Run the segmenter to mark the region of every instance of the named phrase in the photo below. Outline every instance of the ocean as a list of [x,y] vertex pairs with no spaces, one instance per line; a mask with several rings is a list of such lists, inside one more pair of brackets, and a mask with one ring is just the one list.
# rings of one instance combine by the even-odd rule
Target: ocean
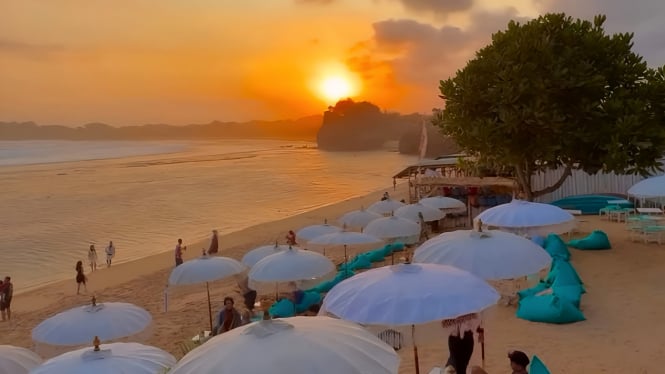
[[87,263],[87,249],[92,242],[98,250],[99,263],[103,263],[103,249],[112,239],[117,249],[115,262],[124,262],[171,250],[179,236],[188,244],[207,238],[213,228],[222,235],[261,223],[274,221],[391,186],[391,175],[416,158],[386,151],[356,152],[324,152],[317,149],[315,143],[271,140],[221,140],[212,142],[123,142],[36,141],[20,142],[0,141],[0,202],[2,209],[0,220],[3,236],[0,248],[0,276],[11,275],[17,292],[55,281],[73,278],[75,261],[82,260]]

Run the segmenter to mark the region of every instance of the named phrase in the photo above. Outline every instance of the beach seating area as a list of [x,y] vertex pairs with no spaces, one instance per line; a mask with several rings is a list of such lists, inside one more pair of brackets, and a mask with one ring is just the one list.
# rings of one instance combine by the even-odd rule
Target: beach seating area
[[[532,373],[541,363],[552,372],[573,372],[600,367],[621,367],[622,363],[606,356],[618,356],[636,332],[648,334],[648,326],[654,317],[638,307],[629,309],[637,318],[626,322],[627,328],[614,324],[603,332],[613,315],[624,313],[625,305],[637,305],[640,300],[657,291],[651,287],[659,275],[658,265],[665,261],[665,251],[660,250],[657,240],[643,240],[643,231],[633,239],[629,226],[651,227],[661,216],[637,214],[637,210],[624,221],[610,220],[608,216],[572,216],[573,221],[583,218],[587,221],[579,233],[564,231],[539,239],[532,235],[533,242],[550,258],[550,265],[544,266],[537,283],[516,293],[518,305],[498,305],[480,313],[482,325],[488,336],[483,350],[476,346],[469,365],[484,366],[487,372],[502,372],[507,364],[505,352],[514,348],[529,353]],[[233,296],[240,311],[244,313],[243,294],[234,278],[210,282],[210,287],[193,285],[169,294],[168,311],[164,312],[165,303],[159,285],[172,272],[170,268],[145,278],[119,284],[105,290],[91,288],[106,305],[111,300],[120,300],[140,305],[152,315],[151,332],[139,341],[165,350],[165,362],[171,362],[169,354],[178,359],[198,354],[200,348],[212,349],[217,345],[209,327],[206,293],[210,295],[213,325],[224,297]],[[326,309],[326,296],[350,278],[416,260],[418,245],[391,244],[340,245],[299,251],[331,259],[330,275],[317,282],[302,283],[300,299],[296,302],[288,296],[274,296],[274,287],[261,289],[251,321],[264,319],[259,311],[268,310],[272,321],[289,320],[291,315],[315,315],[311,310]],[[15,318],[22,321],[4,333],[17,346],[32,347],[29,329],[50,316],[67,308],[90,303],[78,296],[63,296],[59,304],[44,304],[31,310],[17,310]],[[264,244],[278,233],[282,235],[289,229],[317,223],[300,218],[284,222],[272,228],[253,229],[236,241],[230,236],[220,238],[223,256],[239,258],[254,246]],[[417,333],[423,343],[418,345],[420,372],[442,373],[449,353],[445,341],[448,331],[425,326]],[[397,325],[393,328],[368,329],[373,337],[391,347],[401,359],[399,373],[415,373],[416,362],[411,348],[414,341],[409,330]],[[351,209],[379,200],[375,197],[355,200],[331,209],[324,209],[322,217],[340,217]],[[599,341],[598,350],[575,351],[568,343],[582,337]],[[418,236],[420,242],[441,240],[437,232],[428,232],[429,240],[414,232],[401,232],[400,237]],[[501,239],[492,231],[483,230],[469,239],[483,241]],[[659,349],[659,343],[653,342],[641,357]],[[38,294],[35,304],[48,299],[48,294]],[[295,252],[286,246],[278,249],[280,253]],[[427,333],[437,330],[436,339],[429,339]],[[602,341],[611,336],[615,343],[608,345]],[[186,258],[185,264],[198,258],[193,254]],[[485,268],[469,269],[484,275]],[[487,220],[480,227],[493,226]],[[91,341],[83,345],[92,351]],[[653,368],[647,359],[644,367]],[[512,267],[508,261],[502,268]],[[456,232],[448,229],[446,235]]]

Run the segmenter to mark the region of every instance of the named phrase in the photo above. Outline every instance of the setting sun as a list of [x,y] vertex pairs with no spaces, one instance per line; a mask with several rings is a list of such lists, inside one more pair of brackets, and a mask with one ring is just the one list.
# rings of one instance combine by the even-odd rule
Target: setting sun
[[322,96],[326,99],[333,101],[337,101],[343,98],[349,97],[352,93],[352,86],[351,82],[343,77],[339,76],[332,76],[324,79],[321,83],[320,88]]

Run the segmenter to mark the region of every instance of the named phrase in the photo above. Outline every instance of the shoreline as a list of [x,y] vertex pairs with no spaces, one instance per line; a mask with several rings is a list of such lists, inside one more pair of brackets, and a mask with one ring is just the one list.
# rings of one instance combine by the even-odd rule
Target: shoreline
[[[231,232],[220,234],[218,238],[220,249],[218,255],[234,258],[240,260],[244,253],[258,246],[271,244],[275,241],[266,241],[261,244],[249,244],[257,240],[251,235],[265,226],[271,227],[276,226],[282,228],[283,235],[278,237],[282,243],[286,234],[291,229],[296,231],[308,225],[317,224],[322,224],[323,220],[319,218],[323,214],[331,224],[337,225],[337,219],[346,212],[358,209],[380,199],[383,193],[387,191],[396,197],[404,197],[408,188],[406,182],[398,183],[395,191],[391,185],[368,193],[356,195],[342,200],[328,203],[312,209],[276,220],[254,224]],[[89,272],[89,264],[84,263],[85,273],[88,278],[88,295],[96,292],[144,277],[153,275],[166,270],[174,266],[173,250],[169,249],[164,251],[146,256],[116,263],[109,268],[105,267],[103,252],[98,254],[98,270],[94,272]],[[23,302],[13,303],[14,310],[19,312],[32,311],[44,308],[57,301],[49,298],[47,290],[53,288],[74,290],[74,281],[72,276],[71,279],[60,279],[21,289],[15,289],[14,296],[20,296]],[[182,254],[185,261],[199,257],[201,249],[207,249],[210,242],[210,237],[189,242],[183,236],[183,243],[188,249]],[[335,210],[334,216],[325,215],[326,210]],[[338,212],[341,206],[345,207],[342,212]],[[302,224],[295,223],[299,221],[308,223]],[[177,238],[174,237],[174,249]],[[351,206],[358,201],[358,206]],[[164,287],[168,280],[164,279]],[[224,244],[229,243],[230,247]]]

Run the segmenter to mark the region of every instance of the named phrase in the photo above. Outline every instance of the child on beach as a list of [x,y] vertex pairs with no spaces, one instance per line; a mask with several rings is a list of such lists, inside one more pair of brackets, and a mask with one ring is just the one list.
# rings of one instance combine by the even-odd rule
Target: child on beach
[[84,274],[83,265],[82,261],[79,260],[76,264],[75,271],[76,269],[76,279],[75,277],[77,284],[77,295],[80,294],[80,288],[81,284],[83,284],[85,292],[87,293],[87,288],[86,283],[87,279],[85,275]]
[[91,272],[95,271],[97,266],[97,257],[96,248],[95,250],[94,244],[91,244],[89,249],[88,256],[89,263],[91,268]]
[[293,230],[289,230],[288,234],[286,235],[286,239],[287,245],[292,246],[298,245],[297,244],[296,239],[296,235]]
[[110,267],[112,263],[112,260],[115,255],[115,248],[112,241],[110,241],[108,246],[107,246],[105,251],[106,253],[106,259],[107,267]]
[[187,248],[186,246],[182,246],[182,239],[178,239],[178,242],[175,248],[175,265],[176,267],[182,264],[183,260],[182,255],[184,250],[185,252]]

